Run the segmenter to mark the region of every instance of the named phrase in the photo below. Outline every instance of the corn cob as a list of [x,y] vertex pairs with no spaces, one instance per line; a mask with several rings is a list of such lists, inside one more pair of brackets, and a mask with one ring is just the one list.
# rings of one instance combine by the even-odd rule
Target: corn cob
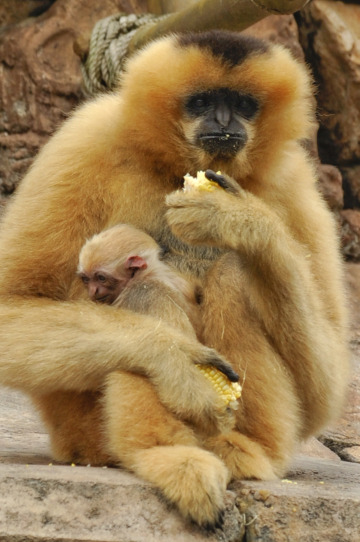
[[241,396],[242,388],[240,384],[232,382],[220,371],[212,366],[208,365],[195,365],[204,375],[211,383],[215,390],[218,394],[223,400],[226,406],[229,406],[234,409],[237,409],[237,399]]
[[[194,189],[212,192],[217,189],[221,188],[217,183],[206,178],[204,171],[198,171],[196,178],[192,177],[189,173],[184,176],[184,185],[183,190],[186,192]],[[217,173],[220,174],[220,172]]]

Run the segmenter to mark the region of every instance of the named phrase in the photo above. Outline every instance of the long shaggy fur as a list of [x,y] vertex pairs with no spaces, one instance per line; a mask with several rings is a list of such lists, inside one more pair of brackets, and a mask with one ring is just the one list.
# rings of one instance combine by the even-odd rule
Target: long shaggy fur
[[[335,224],[318,193],[313,166],[300,142],[314,132],[311,82],[305,66],[295,61],[287,50],[277,45],[252,44],[240,35],[231,35],[231,43],[240,50],[229,57],[229,34],[217,32],[216,37],[178,39],[175,35],[154,42],[129,61],[118,92],[102,96],[78,109],[46,145],[21,184],[1,226],[0,240],[1,346],[0,381],[31,393],[49,425],[55,458],[67,461],[120,463],[157,485],[183,514],[206,526],[220,521],[227,478],[255,477],[262,479],[283,475],[299,440],[317,432],[340,412],[346,385],[348,362],[341,268]],[[153,317],[81,301],[75,277],[79,249],[88,237],[119,222],[134,224],[168,248],[168,261],[190,275],[196,275],[203,283],[203,344]],[[252,94],[260,104],[258,116],[248,124],[248,144],[231,160],[215,160],[194,145],[192,120],[184,116],[184,100],[191,94],[221,87]],[[218,411],[211,388],[205,385],[193,364],[222,360],[212,347],[229,361],[242,378],[243,392],[233,431],[224,432],[224,413]],[[209,168],[227,174],[234,186],[232,193],[221,190],[199,196],[175,191],[181,187],[183,174]],[[137,418],[148,418],[148,432],[137,431]],[[121,374],[106,376],[118,369],[141,375]]]

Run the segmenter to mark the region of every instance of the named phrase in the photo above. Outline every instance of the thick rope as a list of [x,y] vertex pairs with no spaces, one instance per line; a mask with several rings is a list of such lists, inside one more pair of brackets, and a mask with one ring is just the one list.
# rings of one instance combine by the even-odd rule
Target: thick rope
[[105,18],[97,22],[92,32],[87,59],[82,66],[82,70],[85,88],[87,93],[91,96],[99,92],[113,89],[117,84],[125,61],[129,43],[139,27],[151,23],[155,23],[168,16],[167,15],[157,16],[150,14],[127,14],[121,13],[116,15]]

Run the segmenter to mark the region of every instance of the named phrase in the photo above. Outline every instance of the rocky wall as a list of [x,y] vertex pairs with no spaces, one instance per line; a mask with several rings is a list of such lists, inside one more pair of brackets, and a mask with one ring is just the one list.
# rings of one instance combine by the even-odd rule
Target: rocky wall
[[310,64],[315,78],[319,125],[318,142],[319,159],[324,163],[333,165],[339,168],[343,178],[343,201],[340,193],[335,206],[339,213],[339,218],[342,228],[343,253],[348,259],[359,260],[360,256],[360,7],[358,3],[322,0],[314,0],[296,16],[299,29],[300,42],[304,50],[306,61]]
[[79,58],[73,48],[75,40],[82,34],[89,34],[97,20],[120,11],[135,12],[144,8],[145,1],[139,0],[108,0],[83,2],[83,0],[37,0],[16,2],[16,10],[13,0],[7,0],[0,8],[0,22],[4,22],[0,31],[0,197],[3,206],[6,202],[6,197],[12,194],[40,148],[72,110],[84,97],[81,89],[82,81]]

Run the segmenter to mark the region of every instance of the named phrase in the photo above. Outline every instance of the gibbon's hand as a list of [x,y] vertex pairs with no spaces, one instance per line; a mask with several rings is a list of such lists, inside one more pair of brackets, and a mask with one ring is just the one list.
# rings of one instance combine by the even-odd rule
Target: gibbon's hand
[[242,190],[236,181],[230,177],[222,174],[216,173],[212,170],[208,169],[205,173],[206,178],[218,184],[222,188],[226,191],[233,194],[240,194]]
[[166,198],[167,211],[166,216],[169,225],[173,233],[183,241],[189,244],[202,245],[225,246],[221,224],[226,220],[226,215],[239,208],[239,199],[246,198],[247,194],[234,180],[227,176],[218,174],[208,169],[205,174],[208,179],[218,184],[220,188],[212,191],[194,189],[187,191],[179,190],[171,193]]
[[239,376],[233,369],[230,364],[221,357],[214,349],[205,347],[205,350],[201,354],[198,360],[195,361],[195,364],[204,365],[210,365],[217,369],[221,372],[232,382],[239,382]]
[[[172,345],[164,351],[159,350],[157,357],[157,363],[152,367],[151,380],[155,387],[162,403],[172,412],[182,419],[190,422],[203,432],[208,435],[230,430],[234,423],[234,413],[224,403],[214,388],[199,370],[197,365],[209,365],[215,367],[223,373],[233,382],[239,381],[239,376],[231,367],[214,349],[204,346],[196,341],[190,340],[178,341],[174,333]],[[164,364],[158,362],[165,353],[167,360]],[[163,346],[167,345],[164,341]]]

